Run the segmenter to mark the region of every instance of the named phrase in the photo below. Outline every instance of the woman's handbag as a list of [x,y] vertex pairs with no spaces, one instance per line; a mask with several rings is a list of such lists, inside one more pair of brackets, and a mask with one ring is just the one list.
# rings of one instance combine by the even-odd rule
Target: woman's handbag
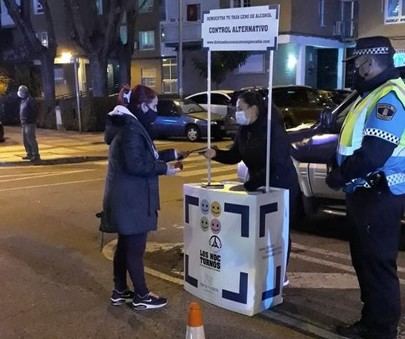
[[96,217],[101,219],[100,220],[99,231],[101,232],[101,236],[100,251],[101,251],[104,245],[104,233],[117,233],[117,229],[115,226],[108,222],[107,217],[106,219],[105,212],[103,211],[99,211],[101,212],[96,213]]

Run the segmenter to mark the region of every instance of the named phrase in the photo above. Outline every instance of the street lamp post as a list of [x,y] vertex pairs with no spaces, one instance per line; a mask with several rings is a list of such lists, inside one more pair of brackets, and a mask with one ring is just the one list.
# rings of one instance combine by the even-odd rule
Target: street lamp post
[[78,120],[78,126],[79,132],[82,132],[81,110],[80,103],[80,92],[79,88],[78,71],[78,59],[77,57],[73,57],[74,72],[75,86],[76,104]]

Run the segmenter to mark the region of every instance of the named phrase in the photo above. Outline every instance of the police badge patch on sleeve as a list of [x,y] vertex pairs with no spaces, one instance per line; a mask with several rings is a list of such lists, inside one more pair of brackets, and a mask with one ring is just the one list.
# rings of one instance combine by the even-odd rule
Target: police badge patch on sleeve
[[383,120],[388,121],[392,120],[393,116],[395,115],[396,109],[393,105],[389,104],[385,104],[381,103],[383,104],[378,104],[377,107],[376,112],[377,110],[377,118]]

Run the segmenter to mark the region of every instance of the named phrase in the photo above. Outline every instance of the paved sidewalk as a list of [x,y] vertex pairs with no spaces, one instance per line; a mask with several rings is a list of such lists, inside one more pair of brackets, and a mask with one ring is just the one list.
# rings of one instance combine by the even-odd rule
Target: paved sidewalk
[[[61,131],[45,129],[37,129],[37,137],[41,158],[40,165],[47,165],[99,160],[107,159],[108,146],[103,142],[103,132],[85,133],[81,133],[73,131]],[[17,166],[32,165],[30,161],[21,160],[25,154],[25,150],[22,143],[21,130],[19,126],[5,126],[5,142],[0,143],[0,166]]]

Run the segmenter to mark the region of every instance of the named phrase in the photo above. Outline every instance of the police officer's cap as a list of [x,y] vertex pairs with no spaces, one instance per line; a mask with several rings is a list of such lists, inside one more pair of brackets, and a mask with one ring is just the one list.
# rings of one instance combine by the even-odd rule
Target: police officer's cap
[[363,55],[367,55],[380,56],[387,55],[394,56],[395,50],[392,45],[389,39],[385,37],[381,36],[370,36],[372,37],[367,37],[356,40],[356,46],[354,50],[353,55],[343,61],[347,62],[353,60],[358,57]]

